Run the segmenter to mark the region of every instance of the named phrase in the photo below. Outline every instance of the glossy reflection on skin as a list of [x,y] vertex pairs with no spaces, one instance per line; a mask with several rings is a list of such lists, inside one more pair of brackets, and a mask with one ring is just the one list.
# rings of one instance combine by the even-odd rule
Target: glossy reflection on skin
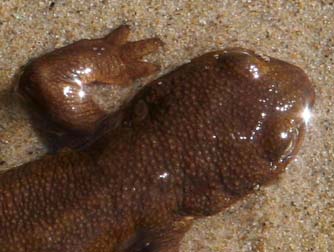
[[1,175],[0,180],[0,252],[23,251],[108,252],[173,252],[178,251],[179,243],[185,233],[191,226],[193,219],[216,214],[261,186],[275,181],[298,151],[301,145],[305,130],[305,124],[309,121],[314,100],[314,91],[306,75],[300,68],[273,58],[263,58],[248,50],[233,48],[203,55],[149,84],[140,91],[122,112],[124,118],[121,126],[115,129],[84,151],[60,153],[55,156],[47,156]]
[[51,119],[66,130],[72,131],[85,134],[91,134],[95,132],[100,125],[102,121],[106,119],[108,115],[108,111],[104,111],[93,99],[88,89],[89,86],[116,85],[126,88],[133,83],[135,79],[147,76],[157,72],[160,67],[139,60],[146,55],[156,51],[162,44],[161,40],[157,38],[146,39],[141,41],[129,42],[128,38],[130,30],[128,26],[121,26],[104,38],[88,40],[81,40],[62,48],[56,50],[33,60],[25,69],[18,86],[18,92],[34,103],[41,111],[42,116],[47,119]]

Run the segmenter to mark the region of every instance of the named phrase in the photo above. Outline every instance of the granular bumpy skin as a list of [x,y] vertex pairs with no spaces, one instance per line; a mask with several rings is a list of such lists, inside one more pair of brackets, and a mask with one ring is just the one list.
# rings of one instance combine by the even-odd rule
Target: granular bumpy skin
[[46,252],[145,252],[174,252],[178,250],[180,240],[191,225],[193,219],[215,214],[251,192],[257,187],[275,181],[299,150],[314,101],[314,91],[305,73],[296,66],[268,57],[263,58],[248,50],[232,48],[203,55],[151,83],[140,91],[128,105],[121,110],[123,120],[122,125],[112,131],[85,150],[64,152],[35,161],[1,175],[0,180],[0,252],[23,251]]
[[66,131],[72,131],[82,135],[95,133],[101,124],[108,116],[108,112],[103,109],[94,101],[88,88],[94,86],[113,86],[127,87],[132,84],[136,79],[150,75],[158,71],[159,67],[150,63],[139,60],[146,55],[156,51],[163,44],[161,40],[157,38],[151,38],[133,42],[129,42],[128,38],[130,30],[129,26],[124,25],[113,31],[107,36],[103,38],[89,40],[85,39],[55,50],[33,60],[26,66],[18,84],[18,92],[34,104],[44,118],[43,119],[51,120]]

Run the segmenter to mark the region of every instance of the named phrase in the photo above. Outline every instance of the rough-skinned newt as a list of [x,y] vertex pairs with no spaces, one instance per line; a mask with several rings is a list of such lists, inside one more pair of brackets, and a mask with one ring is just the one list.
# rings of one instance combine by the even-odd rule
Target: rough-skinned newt
[[[194,219],[216,214],[253,191],[258,186],[268,184],[276,180],[299,151],[315,97],[313,88],[306,74],[298,67],[273,58],[259,56],[252,51],[239,48],[232,48],[205,54],[148,84],[127,104],[122,107],[115,115],[120,121],[119,125],[89,146],[81,150],[69,150],[34,161],[0,175],[0,252],[32,251],[37,252],[146,252],[178,252],[179,242],[190,227]],[[92,113],[92,118],[101,118]],[[54,111],[48,107],[47,111]]]

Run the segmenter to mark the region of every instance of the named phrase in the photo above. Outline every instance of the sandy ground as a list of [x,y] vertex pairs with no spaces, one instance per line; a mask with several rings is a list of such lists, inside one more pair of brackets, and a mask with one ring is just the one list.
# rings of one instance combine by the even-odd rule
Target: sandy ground
[[28,60],[41,54],[79,39],[103,36],[123,22],[132,26],[132,39],[139,39],[152,36],[158,36],[167,44],[163,50],[149,59],[161,64],[163,69],[162,73],[174,68],[195,56],[214,49],[235,46],[249,48],[296,64],[305,70],[313,81],[317,96],[316,106],[305,143],[299,156],[291,165],[278,184],[265,188],[260,188],[258,192],[219,215],[198,221],[184,239],[182,247],[183,252],[221,251],[226,252],[312,251],[327,252],[334,251],[334,126],[334,96],[334,5],[332,0],[277,1],[273,0],[207,1],[167,1],[139,0],[135,1],[117,0],[56,0],[52,1],[12,0],[1,0],[0,5],[0,169],[4,170],[36,158],[45,152],[45,148],[31,127],[26,113],[18,104],[11,90],[15,76]]

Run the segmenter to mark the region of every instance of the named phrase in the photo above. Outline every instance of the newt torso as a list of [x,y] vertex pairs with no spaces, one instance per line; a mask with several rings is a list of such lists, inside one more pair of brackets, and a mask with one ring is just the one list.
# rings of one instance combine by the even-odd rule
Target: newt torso
[[[251,52],[233,49],[206,54],[149,84],[121,111],[123,120],[121,125],[85,150],[64,152],[35,161],[1,175],[0,180],[0,251],[32,251],[36,252],[53,251],[176,251],[180,240],[192,222],[189,216],[198,217],[215,214],[252,191],[254,187],[265,184],[277,178],[298,150],[304,133],[304,122],[300,115],[306,106],[312,107],[314,94],[306,76],[299,68],[274,59],[268,63]],[[286,106],[286,110],[282,111],[276,107]]]

